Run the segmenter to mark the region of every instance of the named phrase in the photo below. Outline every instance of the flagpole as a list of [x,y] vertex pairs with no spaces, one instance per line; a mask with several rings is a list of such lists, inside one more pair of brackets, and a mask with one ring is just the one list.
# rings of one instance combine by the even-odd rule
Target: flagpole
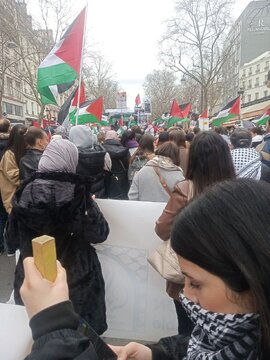
[[76,119],[76,123],[75,121],[76,127],[78,124],[78,120],[79,110],[81,91],[82,73],[83,62],[83,58],[85,47],[85,38],[86,28],[87,18],[88,6],[88,2],[87,2],[85,7],[85,11],[84,28],[82,46],[82,50],[80,68],[79,80],[78,95],[77,104]]

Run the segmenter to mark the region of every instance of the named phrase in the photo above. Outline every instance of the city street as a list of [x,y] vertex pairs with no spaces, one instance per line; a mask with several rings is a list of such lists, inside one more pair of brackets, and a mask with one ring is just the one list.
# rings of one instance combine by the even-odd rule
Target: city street
[[1,255],[0,258],[0,302],[6,302],[9,298],[12,290],[13,284],[14,273],[15,265],[15,256],[11,257],[7,257],[6,255]]

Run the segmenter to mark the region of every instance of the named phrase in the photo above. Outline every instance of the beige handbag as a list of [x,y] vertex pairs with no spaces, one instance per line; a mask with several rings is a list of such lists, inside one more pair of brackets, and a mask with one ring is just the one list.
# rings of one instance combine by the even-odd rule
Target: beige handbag
[[[166,240],[159,247],[155,249],[153,253],[147,259],[150,265],[165,279],[171,282],[178,284],[184,284],[184,276],[182,273],[179,263],[177,255],[171,247],[170,240]],[[187,199],[187,203],[192,199],[193,195],[193,185],[191,181],[189,181],[189,187]],[[166,190],[168,193],[169,191],[168,187],[163,185]],[[163,184],[164,184],[164,180],[162,179]]]

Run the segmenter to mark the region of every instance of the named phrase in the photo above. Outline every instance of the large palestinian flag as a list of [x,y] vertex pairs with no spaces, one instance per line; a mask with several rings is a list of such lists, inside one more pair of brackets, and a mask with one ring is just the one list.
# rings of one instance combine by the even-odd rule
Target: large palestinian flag
[[[102,118],[103,106],[103,101],[102,97],[99,98],[93,101],[88,101],[80,105],[78,112],[78,125],[88,123],[100,123]],[[72,124],[76,126],[76,117],[77,109],[74,109],[73,113],[70,114],[70,119]]]
[[261,126],[266,125],[268,121],[270,118],[270,107],[260,118],[252,122],[256,123],[256,126]]
[[54,47],[40,65],[38,69],[37,80],[37,89],[41,96],[41,102],[44,104],[57,104],[57,95],[66,91],[73,85],[75,79],[79,77],[81,63],[83,43],[83,36],[84,30],[86,9],[84,8],[65,33],[58,43]]
[[191,110],[191,105],[190,103],[178,105],[177,101],[174,99],[172,104],[170,113],[170,117],[168,121],[168,127],[170,127],[179,122],[184,122],[189,121],[188,115]]
[[223,108],[221,110],[216,117],[212,118],[212,122],[211,125],[214,126],[218,127],[222,124],[235,118],[240,116],[240,96],[230,102]]

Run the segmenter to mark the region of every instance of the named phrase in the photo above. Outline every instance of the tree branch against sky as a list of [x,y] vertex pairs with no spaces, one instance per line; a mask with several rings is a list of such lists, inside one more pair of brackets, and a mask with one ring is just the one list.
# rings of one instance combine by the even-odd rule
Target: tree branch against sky
[[151,99],[152,111],[152,116],[153,120],[161,117],[165,113],[170,111],[172,101],[174,98],[178,99],[180,92],[180,87],[177,81],[177,77],[174,72],[164,69],[162,70],[155,70],[151,73],[147,75],[143,87],[147,98]]
[[201,111],[209,105],[209,96],[211,91],[211,87],[215,87],[220,80],[220,76],[223,64],[230,55],[233,44],[232,41],[225,47],[225,40],[232,23],[231,16],[233,1],[229,0],[207,0],[203,1],[197,0],[177,0],[175,8],[175,17],[167,21],[167,30],[161,41],[161,55],[163,63],[169,68],[176,72],[182,73],[187,81],[191,79],[196,82],[201,93],[201,98],[200,105]]

